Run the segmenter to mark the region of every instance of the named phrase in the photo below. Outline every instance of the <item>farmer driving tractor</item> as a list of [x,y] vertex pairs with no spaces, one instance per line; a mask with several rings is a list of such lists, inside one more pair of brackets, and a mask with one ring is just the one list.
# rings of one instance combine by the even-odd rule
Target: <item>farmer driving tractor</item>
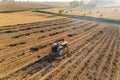
[[52,52],[58,53],[60,56],[62,54],[63,50],[64,49],[68,47],[68,42],[66,40],[65,42],[63,38],[61,41],[57,40],[52,46]]

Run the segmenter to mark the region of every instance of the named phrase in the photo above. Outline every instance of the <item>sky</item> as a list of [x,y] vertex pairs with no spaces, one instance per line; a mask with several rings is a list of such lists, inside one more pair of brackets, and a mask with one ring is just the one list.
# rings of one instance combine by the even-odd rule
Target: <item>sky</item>
[[[20,0],[22,1],[31,1],[42,2],[46,1],[53,2],[65,2],[74,1],[72,0]],[[19,0],[15,0],[18,1],[19,1]],[[79,1],[81,0],[77,0]]]
[[[46,1],[51,2],[65,2],[74,1],[72,0],[15,0],[18,1],[29,1],[42,2]],[[115,1],[119,3],[120,3],[120,0],[113,0]],[[81,0],[76,0],[79,1]]]
[[[51,2],[65,2],[74,1],[72,0],[15,0],[18,1],[31,1],[42,2],[46,1]],[[115,0],[113,1],[120,2],[120,0]],[[81,0],[76,0],[79,1]]]

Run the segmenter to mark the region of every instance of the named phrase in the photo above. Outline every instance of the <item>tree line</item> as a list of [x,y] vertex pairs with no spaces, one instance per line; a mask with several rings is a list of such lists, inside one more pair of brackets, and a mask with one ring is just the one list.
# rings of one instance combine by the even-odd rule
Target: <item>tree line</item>
[[0,0],[3,2],[14,2],[16,0]]
[[88,8],[86,7],[90,8],[95,7],[98,5],[103,5],[115,2],[112,0],[83,0],[79,1],[73,0],[75,1],[70,2],[71,7],[75,7]]

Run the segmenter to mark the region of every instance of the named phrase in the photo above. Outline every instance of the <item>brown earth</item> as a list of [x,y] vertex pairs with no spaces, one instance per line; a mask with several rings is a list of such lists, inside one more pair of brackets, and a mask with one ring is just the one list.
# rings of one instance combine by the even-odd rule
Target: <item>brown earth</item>
[[38,9],[47,8],[51,8],[55,6],[52,5],[39,3],[37,2],[0,2],[0,11],[14,10],[20,10],[31,9],[40,8]]
[[77,15],[84,16],[88,16],[100,18],[105,18],[109,19],[120,20],[120,14],[119,16],[120,12],[120,8],[100,8],[88,9],[90,10],[86,9],[82,9],[76,8],[71,9],[67,8],[54,8],[50,9],[47,9],[43,10],[46,11],[58,13],[58,11],[62,9],[63,11],[64,9],[64,13],[63,14]]
[[58,19],[63,17],[58,17],[50,15],[42,14],[28,11],[23,11],[25,12],[21,12],[9,13],[0,13],[0,26],[10,25],[19,24],[28,23],[32,22],[45,21],[57,19]]
[[[119,62],[120,56],[120,26],[118,25],[112,25],[88,21],[63,18],[64,19],[59,19],[50,21],[42,22],[38,22],[23,24],[19,24],[10,26],[1,26],[0,29],[0,79],[3,80],[118,80],[120,79],[119,74],[120,76],[120,64],[119,66],[120,60]],[[51,44],[55,42],[55,41],[59,39],[64,39],[69,42],[69,51],[67,52],[63,55],[57,57],[57,56],[50,55],[51,51]],[[32,52],[29,50],[32,48],[38,49],[38,51]],[[71,35],[73,36],[68,36]]]

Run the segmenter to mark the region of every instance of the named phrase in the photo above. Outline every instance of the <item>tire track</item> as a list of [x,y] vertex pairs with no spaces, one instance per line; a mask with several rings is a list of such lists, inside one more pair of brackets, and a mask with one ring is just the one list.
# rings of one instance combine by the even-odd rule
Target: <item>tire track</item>
[[[69,77],[66,77],[68,80],[72,80],[74,78],[74,76],[76,76],[77,75],[78,71],[82,70],[82,73],[84,72],[83,67],[81,67],[81,65],[78,64],[79,66],[73,66],[73,67],[71,67],[71,69],[68,70],[71,72],[69,73],[68,74],[66,73],[66,75]],[[103,34],[101,38],[98,38],[98,41],[94,43],[95,44],[99,43],[103,39],[106,40],[107,39],[107,37],[110,37],[108,36],[109,33],[107,32],[104,33],[104,35]],[[84,68],[86,68],[86,67],[90,59],[88,59],[88,61],[86,63],[84,63]],[[90,48],[88,48],[90,50],[93,49],[93,46],[91,45],[89,46]],[[90,53],[88,52],[88,57]],[[94,55],[92,55],[93,56],[96,55],[96,53]],[[70,71],[73,70],[74,72]],[[75,69],[72,69],[72,68],[75,68]],[[104,37],[106,38],[104,39]],[[81,62],[82,60],[80,61]],[[92,48],[90,49],[90,48]],[[92,61],[91,61],[92,62]],[[77,65],[77,64],[76,65]],[[64,75],[65,75],[65,74]]]
[[[16,66],[18,64],[17,62]],[[8,65],[8,67],[9,67],[9,66]],[[7,68],[6,67],[6,69],[7,69]]]
[[[98,42],[96,42],[95,44],[93,44],[93,46],[90,47],[89,45],[90,49],[88,50],[88,52],[85,52],[84,51],[80,53],[86,53],[83,58],[83,57],[77,62],[76,63],[79,64],[79,67],[78,68],[80,68],[84,64],[84,59],[90,55],[91,55],[90,53],[92,53],[92,51],[90,51],[90,53],[89,53],[89,50],[94,49],[96,44],[97,45],[97,43],[99,43],[99,41],[103,42],[101,40],[98,40]],[[65,73],[68,68],[68,67],[66,69],[65,68],[63,72],[61,72],[61,74],[58,75],[62,76],[61,78],[59,76],[58,77],[52,80],[63,79],[63,75],[62,74]],[[69,72],[72,72],[70,70],[73,70],[74,71],[73,69],[70,69]],[[70,66],[68,65],[69,67],[72,67],[73,65]],[[78,63],[81,62],[81,64]],[[83,61],[81,62],[81,60]],[[70,78],[69,80],[71,80]],[[77,71],[77,70],[74,70]],[[71,76],[68,76],[71,77]],[[90,54],[88,55],[88,54]],[[103,38],[103,37],[102,37]],[[92,44],[91,45],[92,45]],[[94,48],[93,47],[94,47]],[[95,51],[95,50],[94,50]],[[93,55],[93,54],[92,54]],[[85,57],[85,58],[84,57]],[[88,59],[89,59],[89,58]],[[83,59],[83,60],[82,59]],[[75,64],[76,65],[76,64]],[[82,65],[81,65],[82,64]],[[75,66],[74,66],[75,67]],[[55,76],[56,77],[56,76]]]
[[[66,60],[68,61],[64,61],[64,63],[63,63],[52,71],[47,74],[43,77],[40,79],[43,80],[44,79],[52,73],[61,67],[63,67],[61,66],[70,60]],[[72,56],[73,58],[75,57],[73,56]],[[79,52],[79,51],[78,50],[78,52]],[[76,54],[77,54],[77,53],[76,52]],[[71,58],[70,59],[71,61]]]
[[[92,33],[92,32],[91,31],[91,33]],[[87,37],[87,36],[86,35],[86,37]]]

